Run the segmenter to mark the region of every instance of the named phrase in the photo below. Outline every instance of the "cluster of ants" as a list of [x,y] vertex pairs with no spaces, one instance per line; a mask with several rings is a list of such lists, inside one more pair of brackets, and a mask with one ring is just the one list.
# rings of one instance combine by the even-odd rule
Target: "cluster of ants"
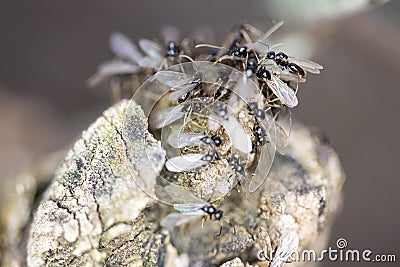
[[[209,96],[202,87],[202,77],[199,73],[187,78],[181,73],[164,71],[177,64],[202,61],[229,66],[241,72],[246,78],[256,84],[263,97],[262,104],[255,102],[246,103],[250,113],[262,121],[266,118],[267,110],[276,115],[281,109],[293,108],[298,105],[297,94],[298,84],[305,81],[308,72],[318,74],[323,67],[315,62],[298,59],[276,49],[280,45],[272,45],[269,41],[269,37],[284,23],[280,22],[272,26],[268,31],[264,32],[248,24],[244,24],[234,29],[221,46],[212,44],[212,40],[204,34],[192,39],[185,38],[181,40],[179,30],[174,27],[166,26],[162,28],[162,42],[145,39],[139,40],[138,46],[122,33],[113,33],[110,38],[110,48],[116,56],[113,60],[107,61],[98,67],[98,72],[89,79],[89,85],[95,85],[106,79],[119,86],[124,79],[136,79],[140,76],[146,79],[152,75],[165,84],[173,88],[174,78],[181,83],[176,85],[175,91],[169,95],[170,100],[183,107],[178,110],[173,106],[168,108],[158,116],[153,124],[154,128],[160,128],[186,115],[192,110],[199,113],[202,108],[201,103],[187,104],[189,100],[198,97]],[[214,152],[205,154],[186,154],[170,159],[166,163],[166,168],[172,172],[192,171],[213,161],[221,159],[221,155],[216,150],[222,143],[221,137],[217,135],[208,136],[200,133],[172,133],[168,138],[173,147],[206,145]],[[180,213],[170,213],[160,224],[167,228],[180,225],[192,218],[203,217],[203,222],[206,217],[213,218],[219,222],[222,218],[223,212],[207,202],[182,189],[179,194],[171,192],[170,196],[178,196],[173,207]],[[231,138],[242,139],[246,134],[245,130],[241,131],[240,125],[234,124],[235,119],[229,120],[227,107],[222,102],[229,100],[231,92],[223,85],[227,83],[227,77],[220,77],[223,81],[213,96],[217,100],[214,104],[214,111],[217,115],[216,119],[226,128]],[[253,135],[259,147],[266,146],[269,141],[266,135],[268,125],[254,124],[253,129]],[[243,175],[246,167],[236,154],[231,154],[227,161],[234,171]],[[236,144],[235,149],[245,153],[251,153],[252,145],[240,140]],[[261,179],[254,182],[255,186],[247,192],[254,192],[263,181]],[[273,162],[264,163],[267,173]],[[166,186],[165,191],[177,190],[176,187]],[[186,199],[192,199],[191,203],[185,203]],[[269,155],[269,160],[273,161],[273,156]],[[182,78],[187,80],[182,85]]]

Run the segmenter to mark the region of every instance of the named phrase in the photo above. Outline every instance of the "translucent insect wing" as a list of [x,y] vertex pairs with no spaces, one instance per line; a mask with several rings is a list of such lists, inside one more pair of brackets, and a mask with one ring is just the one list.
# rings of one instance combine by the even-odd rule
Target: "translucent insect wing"
[[141,58],[143,57],[138,48],[128,37],[121,33],[117,32],[111,34],[109,41],[109,45],[113,53],[117,55],[119,57],[123,59],[126,59],[132,62],[137,63],[138,63]]
[[293,89],[292,89],[286,84],[281,80],[274,75],[271,75],[271,81],[267,82],[269,87],[282,103],[283,104],[291,108],[292,108],[298,105],[298,100],[296,95]]
[[291,111],[288,109],[284,110],[281,110],[275,120],[276,132],[276,147],[278,151],[278,152],[282,153],[284,148],[288,145],[291,134],[292,128],[292,120]]
[[216,114],[210,114],[209,118],[208,119],[208,126],[211,131],[216,131],[221,127],[221,123],[219,122],[218,117]]
[[319,71],[323,69],[323,66],[315,62],[309,60],[303,59],[299,59],[292,57],[290,57],[288,58],[289,62],[295,63],[306,71],[314,74],[318,74],[321,72]]
[[174,208],[178,211],[184,213],[194,212],[199,211],[204,214],[204,212],[199,210],[207,204],[201,203],[186,203],[184,204],[174,204]]
[[172,71],[160,71],[155,74],[156,79],[162,83],[172,88],[174,88],[181,85],[191,83],[193,80],[193,76],[184,73]]
[[179,43],[180,39],[180,33],[179,29],[173,26],[169,25],[165,25],[161,27],[161,33],[162,37],[165,42],[171,42]]
[[169,107],[165,109],[154,114],[151,114],[149,122],[151,127],[151,128],[156,129],[162,128],[184,117],[184,113],[182,111],[183,105],[178,105],[180,106],[175,106]]
[[275,157],[275,125],[271,110],[268,110],[264,119],[259,119],[260,124],[265,131],[267,141],[261,148],[260,158],[259,158],[257,167],[253,175],[248,188],[248,192],[251,193],[255,192],[262,184],[266,179],[271,168]]
[[180,148],[188,146],[198,146],[202,143],[201,139],[205,137],[204,135],[196,133],[182,133],[178,131],[174,132],[172,132],[168,137],[168,142],[171,146],[176,148]]
[[202,158],[206,155],[200,154],[185,154],[179,156],[168,159],[168,160],[165,165],[168,170],[172,172],[178,172],[189,171],[200,167],[208,163],[207,161],[203,161]]
[[132,73],[136,73],[140,71],[140,67],[126,62],[118,61],[112,60],[114,61],[107,61],[101,64],[98,68],[97,72],[88,79],[88,85],[90,86],[94,86],[100,83],[106,79],[111,77],[115,75],[119,75]]
[[250,99],[258,95],[259,94],[259,90],[256,84],[250,79],[244,75],[240,75],[240,77],[234,78],[236,77],[232,77],[237,80],[237,84],[235,86],[233,91],[234,93],[231,97],[228,103],[228,106],[232,109],[235,114],[239,112],[244,105],[250,101]]
[[171,229],[172,228],[180,225],[185,224],[203,215],[205,213],[199,212],[193,212],[191,213],[171,213],[169,214],[161,221],[160,225],[163,227]]
[[225,129],[228,134],[230,139],[232,143],[232,147],[244,153],[250,153],[252,149],[252,146],[250,137],[246,132],[241,123],[235,118],[233,116],[229,116],[227,120],[217,117],[216,117]]
[[160,59],[163,57],[162,53],[162,49],[160,45],[157,43],[153,41],[146,39],[142,39],[139,41],[139,45],[140,47],[150,58],[155,59]]
[[154,69],[158,71],[160,69],[162,61],[162,59],[156,59],[149,57],[144,57],[140,59],[138,64],[143,68],[145,68]]
[[206,202],[202,199],[196,196],[192,193],[186,190],[180,186],[173,184],[169,184],[163,187],[162,186],[162,190],[168,195],[170,199],[169,203],[175,203],[174,205],[182,206],[182,204],[189,203],[187,204],[193,205],[193,203],[197,203],[197,205],[205,206],[204,205],[208,202]]
[[297,233],[292,231],[291,231],[283,235],[280,239],[280,244],[279,244],[274,257],[270,265],[270,267],[279,267],[284,265],[287,261],[289,257],[293,253],[297,251],[299,243],[299,239]]
[[170,94],[169,98],[174,101],[178,100],[181,97],[193,90],[197,85],[195,84],[184,84],[186,85],[181,85],[175,88],[178,88],[178,90]]
[[139,66],[124,62],[118,61],[107,61],[103,63],[98,67],[98,71],[103,74],[107,75],[126,74],[132,73],[141,71]]
[[281,70],[279,73],[279,78],[284,81],[290,81],[298,83],[302,83],[306,82],[306,78],[298,74],[294,73],[292,73],[286,69],[285,70]]
[[257,40],[249,44],[247,44],[248,47],[253,49],[258,52],[258,53],[263,54],[267,52],[271,49],[270,45],[271,43],[268,39],[271,35],[277,31],[283,24],[285,22],[281,21],[274,24],[274,25],[263,34],[259,34],[261,35],[257,38]]

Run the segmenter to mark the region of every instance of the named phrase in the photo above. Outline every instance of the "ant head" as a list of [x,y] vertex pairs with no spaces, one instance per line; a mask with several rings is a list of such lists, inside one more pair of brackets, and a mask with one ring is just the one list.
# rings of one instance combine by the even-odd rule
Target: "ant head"
[[203,207],[202,206],[201,210],[208,214],[212,215],[213,214],[217,211],[215,207],[211,205]]
[[243,45],[244,46],[239,47],[238,52],[239,52],[239,56],[241,56],[245,57],[247,54],[247,46]]
[[204,138],[203,136],[200,140],[204,143],[207,144],[211,144],[213,141],[214,140],[206,136]]
[[236,166],[239,162],[239,160],[238,155],[234,155],[230,158],[229,163],[229,165]]
[[270,59],[275,59],[275,52],[273,51],[269,51],[267,54],[267,58]]
[[266,66],[262,66],[257,72],[257,77],[261,80],[270,80],[271,78],[271,73],[264,67]]
[[252,111],[259,109],[258,108],[258,104],[255,102],[250,102],[248,105],[249,109]]
[[283,60],[286,59],[284,60],[288,59],[288,57],[285,53],[281,52],[280,52],[276,54],[275,59],[279,60]]
[[180,48],[179,47],[175,42],[171,41],[170,40],[167,44],[167,53],[166,51],[167,56],[173,57],[177,57],[178,56],[180,52]]
[[217,147],[221,145],[222,142],[220,137],[216,135],[212,136],[211,138],[214,143],[216,147],[217,145]]
[[219,221],[219,219],[220,221],[223,215],[223,211],[221,210],[217,210],[219,211],[216,211],[214,215],[215,219]]
[[211,162],[214,158],[216,156],[213,155],[208,154],[204,156],[200,159],[204,161]]
[[238,164],[234,166],[235,171],[237,171],[239,173],[243,174],[244,172],[244,166],[240,164]]

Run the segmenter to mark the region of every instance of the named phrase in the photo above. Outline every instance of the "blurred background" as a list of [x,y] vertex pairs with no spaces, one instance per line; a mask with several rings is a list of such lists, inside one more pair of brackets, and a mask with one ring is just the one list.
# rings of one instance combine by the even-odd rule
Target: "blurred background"
[[[397,206],[400,202],[400,176],[396,168],[400,161],[400,129],[398,103],[400,96],[400,1],[391,1],[375,8],[370,7],[383,1],[352,0],[296,1],[286,0],[266,1],[256,0],[246,1],[212,0],[194,1],[109,1],[101,0],[79,1],[2,1],[0,11],[0,169],[1,193],[5,192],[17,172],[55,150],[68,147],[83,130],[111,104],[110,90],[106,88],[87,88],[86,79],[94,73],[98,64],[113,57],[108,48],[108,36],[113,31],[121,31],[134,39],[158,37],[160,26],[164,24],[175,25],[182,29],[183,35],[189,35],[195,29],[203,25],[210,25],[220,39],[227,35],[233,26],[241,22],[267,22],[271,25],[271,19],[286,20],[277,38],[282,40],[291,54],[308,57],[325,66],[323,72],[317,76],[309,75],[307,83],[300,86],[299,96],[300,104],[293,112],[295,118],[307,125],[318,127],[327,135],[340,157],[347,177],[344,187],[345,198],[344,209],[334,225],[331,242],[334,249],[336,240],[341,237],[347,239],[350,248],[369,249],[376,253],[389,253],[397,255],[397,262],[400,262],[400,215]],[[322,266],[364,266],[364,263],[324,262]],[[375,263],[374,266],[396,266],[396,263]]]

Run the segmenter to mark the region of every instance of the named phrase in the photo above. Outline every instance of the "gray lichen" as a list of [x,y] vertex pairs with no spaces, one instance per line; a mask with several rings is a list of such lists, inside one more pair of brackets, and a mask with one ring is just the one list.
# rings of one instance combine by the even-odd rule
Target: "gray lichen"
[[[123,101],[109,109],[86,130],[68,153],[45,192],[41,194],[37,186],[40,175],[25,176],[19,183],[25,186],[25,190],[19,194],[12,194],[11,198],[16,204],[2,210],[2,262],[4,266],[157,266],[184,266],[189,262],[198,266],[258,266],[268,266],[268,262],[257,259],[257,253],[266,247],[266,240],[270,238],[274,246],[282,233],[289,230],[297,232],[300,239],[300,249],[313,248],[322,249],[326,242],[332,221],[341,206],[341,186],[345,178],[337,156],[318,134],[301,125],[296,126],[284,155],[277,155],[271,173],[257,193],[247,195],[243,192],[232,191],[221,207],[230,223],[222,223],[222,236],[216,237],[220,229],[220,223],[207,220],[203,229],[199,220],[170,231],[160,228],[159,222],[173,209],[169,206],[155,201],[140,189],[132,177],[139,175],[153,181],[155,173],[153,166],[161,170],[165,153],[158,142],[147,131],[147,120],[139,106]],[[34,214],[31,221],[28,214]],[[298,267],[302,263],[292,263]],[[38,199],[40,204],[34,204]],[[124,119],[130,120],[125,124]]]
[[[129,106],[128,101],[124,101],[105,112],[88,130],[83,132],[82,136],[68,153],[63,163],[57,171],[51,184],[45,193],[41,203],[37,209],[32,223],[28,245],[28,253],[27,262],[28,266],[57,265],[82,266],[87,264],[100,265],[104,263],[116,264],[141,260],[157,263],[163,256],[158,250],[146,251],[140,251],[140,247],[146,243],[150,243],[156,246],[162,244],[165,237],[159,234],[151,234],[151,223],[145,215],[143,211],[153,200],[140,190],[135,182],[131,177],[128,167],[133,164],[138,173],[149,173],[145,170],[153,167],[140,157],[144,154],[144,146],[152,149],[153,161],[161,167],[163,162],[158,159],[164,158],[164,153],[159,144],[147,131],[147,124],[146,119],[141,109],[135,105]],[[126,113],[131,114],[129,123],[132,127],[130,132],[121,132],[123,119]],[[116,240],[125,240],[124,244],[126,248],[115,245]],[[141,242],[136,245],[131,242]],[[121,253],[126,253],[125,258]]]

